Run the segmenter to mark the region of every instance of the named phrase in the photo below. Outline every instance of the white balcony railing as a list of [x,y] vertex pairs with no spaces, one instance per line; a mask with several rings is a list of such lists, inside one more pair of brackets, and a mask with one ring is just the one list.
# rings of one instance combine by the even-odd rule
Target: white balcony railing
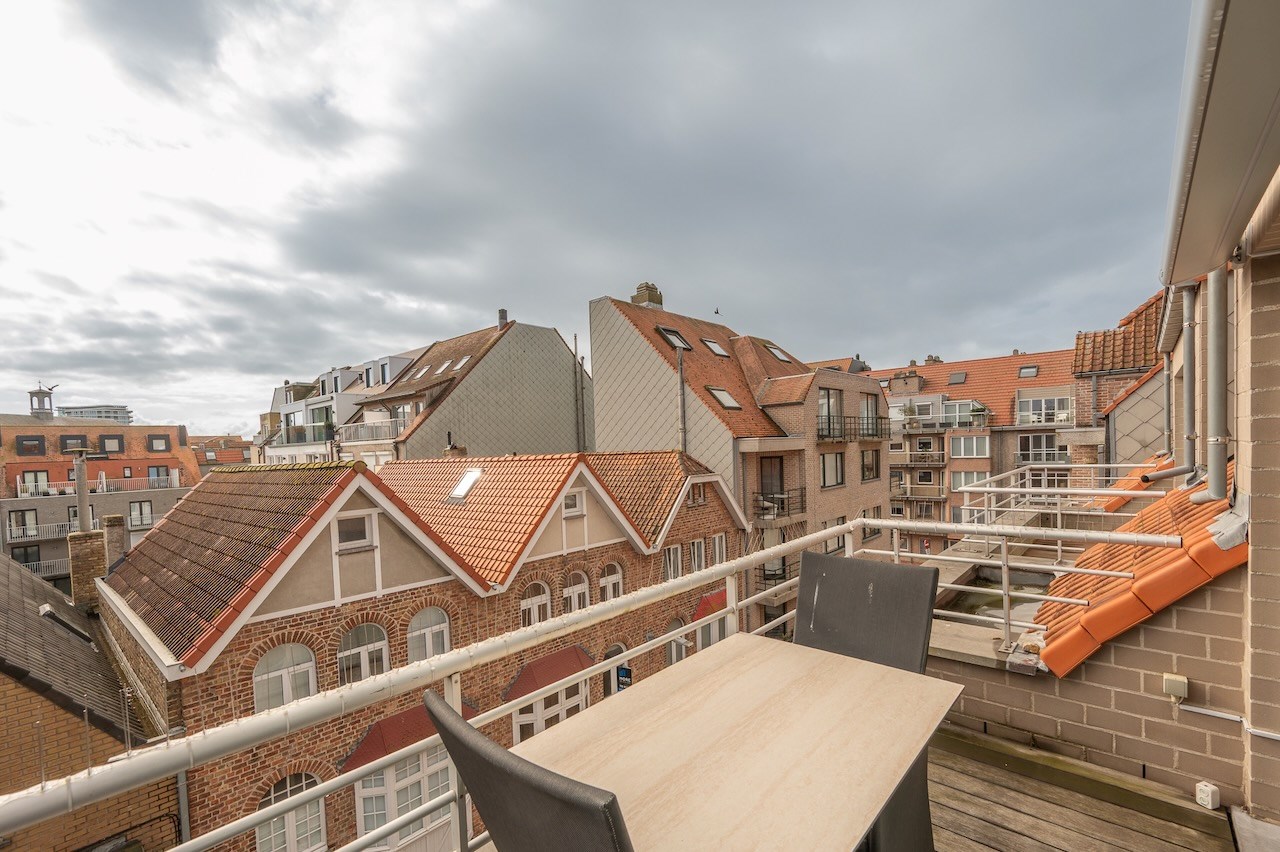
[[1036,450],[1018,451],[1017,456],[1017,465],[1057,464],[1070,462],[1069,450],[1049,449],[1042,450]]
[[[79,521],[6,527],[5,539],[7,543],[64,538],[71,533],[79,531]],[[93,523],[93,529],[100,529],[100,521],[95,519]]]
[[39,577],[46,578],[65,576],[70,573],[70,558],[63,558],[36,562],[23,563],[24,567]]
[[[1009,615],[1011,598],[1060,601],[1085,606],[1086,601],[1009,591],[1009,539],[1036,541],[1105,542],[1135,545],[1180,546],[1180,537],[994,525],[968,525],[859,518],[803,537],[498,636],[493,637],[350,684],[193,734],[132,750],[90,770],[0,796],[0,835],[9,835],[25,827],[189,769],[217,760],[408,692],[418,692],[442,681],[446,698],[456,709],[461,707],[461,674],[555,639],[691,591],[722,583],[726,596],[726,607],[500,706],[479,713],[471,722],[478,727],[499,720],[568,686],[607,671],[724,618],[727,634],[738,630],[740,612],[799,584],[798,576],[740,600],[737,579],[743,573],[812,548],[825,549],[826,542],[844,535],[846,555],[887,553],[897,559],[919,557],[901,549],[900,531],[989,536],[1001,541],[1005,618],[946,613],[986,623],[1003,622],[1007,636],[1014,622]],[[370,775],[439,743],[437,734],[207,832],[175,849],[185,852],[209,849],[321,797],[349,788]],[[487,842],[487,835],[468,837],[471,820],[460,818],[461,792],[457,787],[363,835],[343,849],[366,849],[445,806],[451,809],[455,849],[475,849]],[[865,526],[893,531],[891,551],[856,550]],[[1124,573],[1030,564],[1026,569],[1046,573],[1069,572],[1132,576]],[[795,618],[794,610],[751,631],[764,634]]]
[[[180,470],[171,470],[167,475],[113,479],[101,478],[89,480],[87,484],[90,493],[111,493],[173,488],[182,487]],[[16,496],[20,498],[58,496],[76,496],[76,483],[72,481],[31,483],[19,479],[15,482]]]
[[372,421],[342,425],[337,428],[337,437],[340,442],[346,443],[393,440],[405,429],[406,419],[398,418],[388,420]]
[[1053,424],[1074,424],[1074,412],[1070,409],[1065,410],[1042,412],[1022,412],[1018,414],[1017,425]]

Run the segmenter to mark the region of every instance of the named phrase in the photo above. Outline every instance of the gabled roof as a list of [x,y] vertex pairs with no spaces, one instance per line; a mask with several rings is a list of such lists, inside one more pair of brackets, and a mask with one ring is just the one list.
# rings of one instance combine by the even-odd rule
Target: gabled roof
[[758,395],[758,402],[762,406],[801,404],[805,401],[812,386],[815,376],[814,372],[802,375],[766,379]]
[[714,472],[692,457],[679,451],[595,453],[586,454],[587,462],[622,510],[632,522],[650,548],[658,546],[661,535],[688,478],[696,476],[715,476]]
[[[786,434],[756,401],[755,388],[745,372],[739,347],[754,356],[752,345],[735,343],[740,336],[723,325],[609,298],[610,304],[622,314],[668,364],[674,373],[677,365],[676,351],[659,332],[658,326],[676,329],[692,347],[684,352],[683,361],[687,388],[737,437],[780,437]],[[711,394],[710,387],[724,388],[742,408],[728,410]],[[728,355],[718,356],[703,342],[703,338],[714,340]],[[803,373],[808,371],[808,366],[794,359],[792,363],[804,366]]]
[[[941,394],[952,400],[979,400],[991,413],[987,422],[992,426],[1012,425],[1017,423],[1016,394],[1021,389],[1070,385],[1074,382],[1071,367],[1073,350],[1065,349],[1034,353],[1021,353],[1014,355],[875,370],[862,373],[876,379],[889,379],[899,372],[914,371],[924,379],[922,390],[909,396],[919,396]],[[1019,378],[1019,370],[1025,366],[1037,366],[1037,376],[1029,378]],[[954,373],[965,373],[964,382],[949,384]]]
[[515,700],[587,668],[595,662],[581,645],[573,645],[542,657],[523,666],[502,696],[504,702]]
[[455,555],[360,462],[325,462],[263,466],[246,465],[224,466],[212,470],[121,560],[104,582],[179,663],[192,668],[219,643],[299,545],[358,477],[393,504],[441,550],[444,559],[459,569]]
[[1110,413],[1123,401],[1162,372],[1163,368],[1163,364],[1156,364],[1146,373],[1126,388],[1111,401],[1099,414],[1106,415]]
[[1163,290],[1152,296],[1124,317],[1114,329],[1077,333],[1072,368],[1073,373],[1081,374],[1147,369],[1161,361],[1157,348]]
[[[1134,627],[1223,574],[1246,563],[1249,543],[1243,540],[1225,548],[1216,543],[1210,525],[1230,508],[1227,499],[1196,505],[1189,498],[1207,489],[1206,481],[1190,489],[1173,489],[1120,526],[1116,531],[1182,536],[1182,548],[1101,544],[1090,547],[1076,560],[1076,567],[1133,572],[1133,579],[1067,573],[1054,579],[1047,590],[1050,595],[1090,600],[1087,608],[1052,602],[1041,604],[1035,621],[1047,627],[1041,658],[1054,674],[1063,678],[1107,642]],[[1228,464],[1228,494],[1233,489],[1234,461]]]
[[[124,742],[126,721],[120,695],[121,682],[97,638],[97,626],[82,612],[70,604],[57,589],[5,555],[0,554],[0,672],[79,717],[88,707],[90,723]],[[141,736],[142,727],[130,710],[126,723],[135,736]],[[40,615],[41,608],[47,606],[53,618]]]

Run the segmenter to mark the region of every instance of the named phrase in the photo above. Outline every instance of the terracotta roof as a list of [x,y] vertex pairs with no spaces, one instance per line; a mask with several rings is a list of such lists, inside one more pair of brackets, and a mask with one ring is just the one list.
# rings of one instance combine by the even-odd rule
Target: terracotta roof
[[588,464],[650,547],[654,546],[688,477],[713,474],[711,470],[687,454],[674,450],[649,452],[587,453]]
[[[877,379],[892,378],[896,373],[913,370],[924,379],[922,390],[909,396],[941,394],[952,400],[975,399],[982,402],[991,412],[987,422],[992,426],[1014,425],[1017,421],[1016,401],[1018,390],[1025,388],[1054,387],[1073,384],[1071,365],[1073,351],[1068,349],[970,360],[874,370],[862,374]],[[1019,368],[1033,365],[1039,368],[1034,378],[1019,378]],[[964,382],[957,384],[948,383],[954,373],[965,373]]]
[[723,609],[727,606],[727,592],[725,588],[702,596],[692,616],[692,620],[696,621]]
[[[743,353],[754,361],[756,353],[755,346],[744,339],[738,343],[739,335],[722,325],[653,308],[639,306],[616,299],[609,299],[610,303],[632,324],[675,372],[677,361],[676,351],[660,334],[658,326],[676,329],[692,348],[685,351],[683,360],[687,387],[738,437],[778,437],[786,434],[757,403],[754,386],[744,370]],[[742,408],[728,410],[709,392],[708,387],[724,388]],[[703,338],[713,340],[727,353],[727,357],[716,354],[703,342]],[[761,383],[765,377],[764,368],[758,364],[744,367],[760,373],[757,379]],[[793,372],[808,372],[808,366],[794,359],[792,363],[804,368]]]
[[[1243,542],[1224,551],[1214,540],[1207,527],[1230,507],[1226,499],[1196,506],[1189,497],[1208,488],[1205,482],[1191,489],[1174,489],[1119,527],[1118,531],[1182,536],[1182,548],[1140,547],[1104,543],[1090,547],[1076,560],[1076,567],[1128,571],[1136,575],[1132,579],[1067,573],[1053,580],[1047,592],[1052,595],[1088,599],[1092,604],[1086,608],[1046,601],[1037,611],[1036,622],[1047,626],[1041,658],[1054,674],[1063,678],[1109,640],[1129,630],[1215,578],[1248,562],[1248,542]],[[1228,465],[1228,492],[1234,481],[1234,461]]]
[[807,397],[815,377],[813,373],[801,375],[766,379],[758,395],[758,403],[762,406],[797,404],[803,403]]
[[187,666],[194,665],[235,620],[319,518],[318,508],[329,505],[365,466],[359,461],[265,466],[225,466],[210,471],[126,556],[105,581],[174,655]]
[[[746,378],[755,393],[759,394],[767,380],[795,376],[812,375],[812,368],[792,354],[771,341],[749,336],[740,336],[732,339],[733,351],[737,357]],[[772,350],[781,353],[783,357],[778,357]]]
[[1101,415],[1106,415],[1113,411],[1120,403],[1153,378],[1162,372],[1163,365],[1158,363],[1154,366],[1145,374],[1130,385],[1118,395],[1101,411]]
[[572,645],[524,665],[502,696],[504,702],[512,701],[589,667],[595,662],[581,645]]
[[[420,704],[383,719],[371,725],[350,755],[341,764],[340,771],[345,772],[359,768],[436,734],[437,730],[426,712],[424,705]],[[461,713],[465,719],[470,719],[477,715],[477,710],[464,702]]]
[[1151,297],[1124,317],[1114,329],[1077,333],[1072,368],[1074,374],[1147,369],[1161,360],[1157,348],[1163,290]]
[[863,363],[857,357],[844,357],[841,358],[807,362],[813,369],[834,369],[845,372],[863,372],[856,368]]
[[[79,719],[87,706],[91,723],[123,742],[126,720],[120,697],[121,682],[102,647],[96,623],[75,607],[54,587],[5,555],[0,554],[0,672],[51,701]],[[130,711],[126,722],[137,737],[141,737],[142,727]],[[45,605],[57,619],[89,638],[85,638],[39,612]]]

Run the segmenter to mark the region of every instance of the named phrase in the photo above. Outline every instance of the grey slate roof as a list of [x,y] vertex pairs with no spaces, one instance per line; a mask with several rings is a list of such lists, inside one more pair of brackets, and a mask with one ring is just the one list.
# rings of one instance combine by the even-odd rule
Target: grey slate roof
[[[121,683],[102,645],[98,623],[78,610],[53,586],[8,557],[0,553],[0,672],[77,716],[81,716],[87,704],[91,724],[124,742],[124,720],[120,694]],[[58,617],[98,641],[86,641],[53,619],[39,614],[40,606],[47,603]],[[130,710],[128,721],[136,742],[142,738],[142,726]]]

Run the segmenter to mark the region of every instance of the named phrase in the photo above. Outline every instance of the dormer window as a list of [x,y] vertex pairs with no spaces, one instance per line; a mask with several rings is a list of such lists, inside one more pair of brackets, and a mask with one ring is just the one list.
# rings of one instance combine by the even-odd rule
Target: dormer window
[[439,375],[447,370],[453,361],[451,359],[445,361],[436,371],[435,375]]
[[373,371],[372,367],[366,367],[364,371],[364,382],[366,387],[373,387]]
[[389,362],[384,362],[379,365],[380,375],[380,384],[387,384],[389,380]]
[[464,501],[469,492],[481,476],[482,472],[482,468],[469,468],[465,472],[455,487],[451,492],[448,499],[452,502],[460,502]]
[[777,359],[781,362],[790,363],[791,359],[778,347],[770,343],[764,343],[764,348]]
[[1033,378],[1038,376],[1038,365],[1028,365],[1019,367],[1018,378]]
[[461,369],[470,359],[471,355],[465,355],[457,361],[453,368],[455,372]]
[[707,338],[701,338],[702,342],[706,345],[708,349],[718,356],[723,357],[729,357],[729,353],[715,340]]
[[740,410],[742,406],[737,401],[726,389],[722,388],[708,386],[706,389],[724,408],[734,410]]
[[692,350],[693,349],[680,332],[673,328],[661,326],[657,326],[657,329],[670,346],[676,349]]

